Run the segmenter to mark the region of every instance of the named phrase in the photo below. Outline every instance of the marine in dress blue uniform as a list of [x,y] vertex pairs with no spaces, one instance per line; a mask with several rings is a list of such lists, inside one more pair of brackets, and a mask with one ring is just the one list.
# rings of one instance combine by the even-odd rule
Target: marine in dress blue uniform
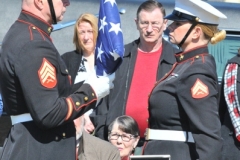
[[[213,56],[209,54],[207,44],[205,45],[201,44],[193,48],[180,52],[175,55],[177,61],[169,73],[159,81],[157,83],[153,89],[149,97],[149,128],[146,133],[146,138],[148,141],[145,145],[144,154],[148,155],[161,154],[167,154],[171,155],[171,160],[194,160],[198,159],[205,160],[217,160],[221,158],[222,140],[220,130],[221,126],[218,111],[218,83],[216,71],[216,65]],[[198,0],[176,0],[175,8],[172,14],[165,17],[167,19],[175,21],[186,21],[191,23],[189,30],[186,29],[186,35],[178,45],[180,47],[185,44],[185,40],[193,28],[198,24],[218,25],[219,18],[227,18],[223,14],[205,2]]]
[[[76,160],[76,152],[75,148],[76,144],[76,132],[73,120],[83,114],[90,109],[95,107],[97,98],[99,96],[95,86],[93,87],[86,83],[81,86],[76,92],[70,95],[71,85],[71,78],[66,67],[52,41],[50,37],[53,27],[49,23],[30,12],[22,10],[19,17],[9,30],[2,43],[0,65],[0,77],[5,77],[1,79],[1,91],[5,110],[12,120],[12,127],[3,147],[3,152],[0,159],[5,160],[31,160],[35,159],[44,160]],[[55,12],[51,0],[48,1],[52,12]],[[55,13],[52,13],[53,19],[53,23],[56,23]]]

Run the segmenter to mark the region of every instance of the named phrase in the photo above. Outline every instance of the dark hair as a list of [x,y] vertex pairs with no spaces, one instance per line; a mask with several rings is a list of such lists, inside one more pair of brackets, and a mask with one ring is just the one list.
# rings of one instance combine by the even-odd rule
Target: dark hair
[[137,20],[139,17],[139,13],[143,10],[150,11],[148,12],[155,10],[153,9],[159,8],[161,11],[163,15],[164,18],[166,14],[166,13],[164,8],[162,4],[159,2],[155,0],[148,0],[144,2],[138,7],[137,13],[136,17],[137,15]]
[[125,115],[117,117],[109,126],[108,129],[109,133],[111,132],[114,124],[118,124],[120,130],[129,134],[131,134],[135,136],[139,136],[140,134],[139,128],[137,123],[132,117]]

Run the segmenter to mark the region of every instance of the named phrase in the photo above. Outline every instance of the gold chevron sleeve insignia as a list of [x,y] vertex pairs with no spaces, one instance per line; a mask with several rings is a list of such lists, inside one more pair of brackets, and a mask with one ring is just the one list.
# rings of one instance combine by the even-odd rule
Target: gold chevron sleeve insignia
[[197,79],[192,88],[191,89],[191,93],[192,97],[196,99],[200,99],[208,96],[209,95],[209,91],[208,86],[203,83],[200,79]]
[[56,71],[55,67],[45,58],[43,58],[43,61],[39,70],[38,69],[38,73],[39,79],[42,85],[47,88],[54,88],[56,85],[57,84]]

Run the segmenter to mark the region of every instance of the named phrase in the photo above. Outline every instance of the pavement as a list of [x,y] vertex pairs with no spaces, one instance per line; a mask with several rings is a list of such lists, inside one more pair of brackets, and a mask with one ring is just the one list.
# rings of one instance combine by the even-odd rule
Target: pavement
[[[125,9],[126,13],[121,15],[121,24],[124,37],[124,42],[125,44],[130,42],[137,38],[138,38],[138,31],[135,24],[134,20],[136,16],[136,12],[138,7],[144,0],[116,0],[119,9]],[[9,28],[12,24],[18,17],[21,10],[21,0],[0,0],[0,44]],[[64,20],[59,23],[65,23],[76,20],[80,14],[88,12],[94,14],[98,14],[99,8],[99,0],[70,0],[71,3],[69,7],[67,7],[67,11],[64,16]],[[221,22],[219,27],[223,28],[227,28],[240,29],[240,24],[239,26],[240,18],[240,4],[232,3],[226,4],[222,2],[213,2],[209,2],[214,5],[221,11],[227,15],[228,19]],[[74,46],[72,42],[73,32],[73,25],[60,30],[55,31],[51,35],[54,43],[60,54],[62,54],[68,51],[74,50]],[[166,13],[169,14],[171,13],[174,7],[174,0],[162,0],[160,1],[166,9]]]

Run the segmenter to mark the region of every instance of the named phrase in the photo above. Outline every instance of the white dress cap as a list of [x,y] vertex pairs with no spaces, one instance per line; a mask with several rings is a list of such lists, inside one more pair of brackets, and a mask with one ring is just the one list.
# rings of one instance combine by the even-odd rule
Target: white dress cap
[[173,20],[176,21],[180,20],[181,21],[188,21],[195,20],[197,16],[199,24],[200,23],[204,23],[218,25],[219,23],[220,18],[226,19],[227,17],[222,13],[218,10],[209,4],[201,0],[176,0],[175,2],[175,6],[174,10],[172,14],[165,17],[165,19]]

